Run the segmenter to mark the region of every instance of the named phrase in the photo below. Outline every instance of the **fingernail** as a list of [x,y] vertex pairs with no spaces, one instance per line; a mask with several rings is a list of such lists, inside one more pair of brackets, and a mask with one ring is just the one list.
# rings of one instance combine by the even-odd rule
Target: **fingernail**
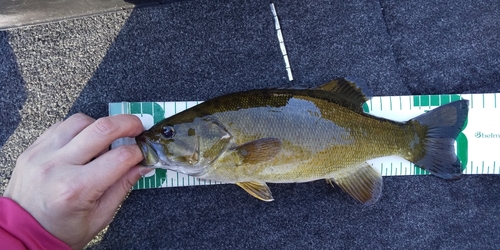
[[144,176],[147,175],[147,174],[152,172],[156,170],[154,168],[144,167],[139,171],[140,175]]

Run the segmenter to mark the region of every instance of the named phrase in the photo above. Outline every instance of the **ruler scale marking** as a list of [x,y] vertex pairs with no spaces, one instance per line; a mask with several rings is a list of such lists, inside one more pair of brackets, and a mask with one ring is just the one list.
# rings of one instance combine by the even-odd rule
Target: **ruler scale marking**
[[274,3],[271,3],[270,5],[275,24],[275,28],[276,30],[279,43],[279,45],[285,64],[285,69],[286,69],[289,81],[293,81],[293,77],[291,67],[289,61],[288,55],[286,49],[282,32],[281,27],[277,13]]
[[[436,100],[440,104],[444,104],[461,98],[468,99],[470,106],[469,117],[475,117],[473,119],[478,119],[474,112],[484,112],[497,108],[497,93],[490,94],[459,94],[452,98],[451,95],[442,95],[437,99],[426,96],[373,97],[366,103],[367,107],[367,112],[378,116],[385,117],[389,119],[394,119],[383,114],[398,113],[409,116],[413,117],[431,108],[435,108]],[[143,177],[134,187],[134,189],[142,189],[163,186],[205,185],[220,184],[220,182],[201,180],[194,177],[191,178],[184,175],[177,173],[173,176],[168,173],[171,171],[167,171],[159,180],[155,175],[161,173],[156,173],[151,176]],[[491,134],[500,134],[500,132],[487,130],[481,131],[481,126],[485,122],[476,122],[470,119],[467,126],[463,132],[466,136],[469,143],[469,151],[481,146],[485,143],[491,143],[500,142],[500,138],[489,136]],[[373,165],[383,176],[398,175],[414,175],[429,174],[428,172],[422,171],[412,164],[406,161],[398,160],[400,161],[389,161],[388,164],[380,163]],[[464,174],[500,174],[500,168],[497,169],[495,159],[490,160],[485,158],[474,158],[474,152],[469,152],[469,163],[463,171]],[[128,113],[135,111],[140,118],[151,116],[146,112],[151,112],[155,115],[157,111],[152,105],[152,111],[147,111],[152,104],[147,102],[123,102],[121,103],[112,103],[115,110],[109,115],[115,115],[117,112]],[[202,103],[199,101],[194,102],[158,102],[157,108],[162,108],[165,112],[165,116],[169,116],[197,104]],[[483,138],[477,138],[474,136],[477,131],[483,132]],[[399,110],[393,108],[398,104],[393,102],[399,101]],[[481,161],[481,165],[473,163]],[[474,102],[481,104],[473,106]],[[373,107],[377,107],[376,111]],[[184,180],[188,177],[188,181]]]

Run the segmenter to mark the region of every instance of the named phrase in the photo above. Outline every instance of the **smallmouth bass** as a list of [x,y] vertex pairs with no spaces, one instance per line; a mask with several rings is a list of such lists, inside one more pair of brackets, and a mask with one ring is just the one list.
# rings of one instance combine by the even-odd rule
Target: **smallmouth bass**
[[225,95],[212,99],[165,119],[135,138],[144,156],[143,165],[158,168],[164,168],[204,179],[236,184],[253,196],[264,201],[272,201],[273,197],[266,182],[277,183],[306,182],[322,179],[337,185],[354,198],[364,204],[373,204],[380,198],[382,190],[382,176],[365,161],[383,156],[398,155],[443,179],[455,179],[461,176],[462,164],[455,154],[454,143],[463,126],[468,114],[468,100],[462,100],[443,105],[403,123],[373,116],[363,112],[362,106],[368,99],[351,78],[339,78],[313,89],[271,89],[253,90]]

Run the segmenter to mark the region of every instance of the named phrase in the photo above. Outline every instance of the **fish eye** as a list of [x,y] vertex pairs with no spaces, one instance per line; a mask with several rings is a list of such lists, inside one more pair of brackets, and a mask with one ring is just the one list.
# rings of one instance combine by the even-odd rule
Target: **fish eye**
[[171,126],[166,126],[162,129],[161,133],[165,138],[169,139],[173,137],[175,133],[174,130],[175,129]]

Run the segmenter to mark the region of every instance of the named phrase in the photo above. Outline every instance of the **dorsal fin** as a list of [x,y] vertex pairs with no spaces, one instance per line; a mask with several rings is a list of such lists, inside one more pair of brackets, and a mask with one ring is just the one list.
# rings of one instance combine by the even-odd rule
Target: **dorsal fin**
[[362,105],[370,99],[364,94],[363,95],[362,89],[368,90],[366,82],[362,80],[351,77],[344,78],[338,78],[331,81],[327,83],[315,88],[316,89],[327,91],[334,95],[338,98],[341,98],[351,104],[350,106],[356,110],[356,111],[363,112]]

